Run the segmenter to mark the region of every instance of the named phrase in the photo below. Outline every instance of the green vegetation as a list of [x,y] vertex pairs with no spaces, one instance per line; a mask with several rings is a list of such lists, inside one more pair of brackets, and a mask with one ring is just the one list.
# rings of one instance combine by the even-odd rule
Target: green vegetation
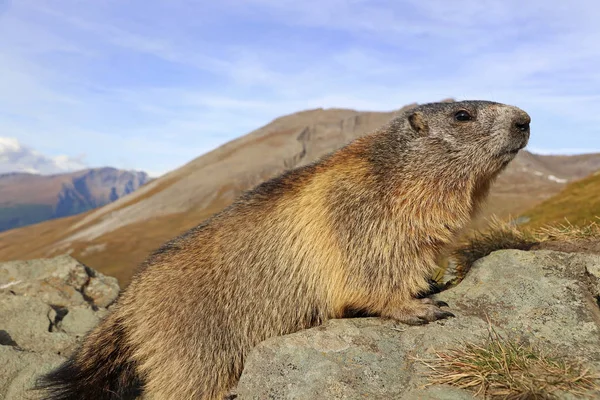
[[530,218],[527,226],[534,228],[550,224],[560,223],[568,220],[570,224],[577,225],[585,225],[595,221],[600,214],[600,172],[583,179],[569,184],[561,192],[538,205],[522,215]]
[[53,214],[53,209],[51,205],[43,204],[20,204],[18,205],[0,207],[0,231],[4,231],[10,229],[37,223],[51,218]]
[[490,327],[489,336],[482,344],[464,343],[457,348],[444,352],[436,352],[434,358],[430,360],[417,359],[429,368],[429,385],[444,384],[474,391],[485,398],[500,399],[555,399],[557,393],[563,392],[579,398],[592,398],[589,391],[600,389],[600,375],[594,374],[578,361],[547,352],[539,346],[523,344],[516,340],[503,338]]

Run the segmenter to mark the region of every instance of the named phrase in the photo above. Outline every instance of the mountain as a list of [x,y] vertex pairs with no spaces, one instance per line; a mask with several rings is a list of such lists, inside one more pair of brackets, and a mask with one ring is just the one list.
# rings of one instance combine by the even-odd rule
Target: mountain
[[75,215],[110,203],[131,193],[150,180],[145,172],[127,171],[120,170],[113,168],[97,168],[68,173],[52,175],[42,175],[18,172],[0,175],[0,231],[21,227],[52,219]]
[[[314,109],[280,117],[265,126],[226,144],[149,183],[130,195],[98,209],[76,216],[50,221],[0,234],[0,261],[46,257],[68,253],[95,269],[118,278],[123,285],[127,283],[135,266],[143,260],[149,252],[171,238],[198,224],[204,219],[226,207],[244,190],[287,169],[306,164],[360,136],[372,131],[389,121],[397,112],[362,112],[346,109]],[[501,176],[494,187],[488,207],[483,210],[483,217],[496,213],[502,216],[515,215],[559,192],[567,182],[592,172],[600,160],[600,154],[576,161],[569,157],[542,156],[523,151]],[[404,108],[417,106],[413,103]]]

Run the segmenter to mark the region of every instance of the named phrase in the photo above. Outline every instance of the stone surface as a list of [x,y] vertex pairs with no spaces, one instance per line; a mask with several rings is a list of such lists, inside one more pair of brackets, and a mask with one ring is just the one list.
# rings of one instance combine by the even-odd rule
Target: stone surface
[[583,360],[600,372],[600,310],[590,291],[588,267],[600,264],[600,256],[547,251],[525,252],[514,250],[495,252],[476,263],[465,279],[456,287],[441,294],[437,298],[447,301],[457,317],[423,326],[411,327],[376,318],[333,320],[323,326],[268,340],[258,345],[250,354],[237,389],[240,399],[381,399],[472,399],[471,392],[441,386],[424,388],[426,367],[414,358],[428,359],[434,351],[442,351],[466,341],[483,341],[488,335],[489,322],[502,335],[536,343],[551,350]]
[[590,264],[586,266],[586,270],[590,278],[590,284],[593,296],[595,296],[597,302],[600,307],[600,263],[595,264]]
[[[471,331],[485,330],[485,323],[473,317],[442,322],[420,327],[408,327],[376,318],[332,320],[320,327],[265,341],[255,348],[248,359],[237,390],[240,399],[373,399],[391,399],[411,392],[414,398],[419,398],[418,394],[425,381],[416,372],[424,372],[422,367],[412,361],[412,357],[430,352],[433,347],[442,347],[455,340],[472,337]],[[463,398],[473,398],[469,393],[458,391]],[[480,329],[471,329],[475,324]]]
[[69,308],[68,312],[57,325],[58,330],[65,333],[70,336],[79,337],[83,336],[90,330],[97,325],[101,318],[105,315],[106,311],[104,310],[95,311],[88,307],[78,307]]
[[107,312],[106,306],[110,305],[118,297],[119,288],[115,278],[105,276],[84,266],[70,256],[62,256],[51,259],[0,263],[0,399],[15,400],[36,398],[25,389],[30,387],[36,376],[51,369],[59,364],[73,351],[85,333],[95,326]]
[[[528,252],[507,250],[494,253],[477,262],[464,280],[456,287],[439,294],[438,298],[447,301],[457,317],[421,326],[412,327],[376,318],[332,320],[322,326],[267,340],[259,345],[250,353],[236,391],[239,400],[252,399],[358,399],[461,400],[474,399],[473,393],[446,386],[425,386],[427,367],[417,360],[431,358],[435,351],[444,351],[466,341],[473,342],[483,341],[488,335],[489,323],[502,335],[537,343],[551,350],[584,360],[593,369],[600,371],[600,310],[593,291],[600,280],[597,276],[600,256],[549,251]],[[54,259],[0,264],[0,398],[14,400],[34,398],[28,390],[36,376],[63,362],[86,332],[98,323],[118,294],[115,281],[85,267],[70,257],[59,257]]]
[[101,307],[107,307],[115,301],[118,296],[120,288],[116,278],[106,276],[92,270],[87,270],[92,272],[93,274],[89,282],[85,287],[83,292],[85,296],[93,301],[96,306]]
[[586,268],[587,272],[595,278],[600,280],[600,264],[590,264],[586,266]]
[[22,400],[35,398],[26,390],[34,384],[36,377],[51,370],[53,367],[58,365],[67,359],[58,355],[48,352],[37,353],[20,350],[10,346],[0,346],[0,398],[8,400]]
[[52,307],[36,298],[20,296],[8,296],[2,295],[0,298],[0,330],[5,331],[5,336],[14,342],[18,348],[28,351],[39,352],[49,351],[57,354],[67,349],[74,344],[74,339],[61,332],[50,332],[51,325],[55,318],[55,313]]
[[54,258],[25,261],[13,261],[0,264],[0,294],[10,294],[26,296],[34,296],[44,302],[55,306],[64,307],[89,303],[93,306],[102,307],[108,307],[117,297],[120,290],[116,279],[102,274],[86,267],[70,256],[65,255]]
[[586,277],[587,266],[600,263],[600,256],[587,254],[563,253],[548,251],[525,252],[514,250],[508,250],[494,253],[476,263],[475,267],[457,287],[446,292],[440,297],[458,309],[457,315],[474,315],[484,319],[489,317],[494,325],[526,338],[534,337],[565,354],[575,355],[600,363],[600,311],[591,294]]

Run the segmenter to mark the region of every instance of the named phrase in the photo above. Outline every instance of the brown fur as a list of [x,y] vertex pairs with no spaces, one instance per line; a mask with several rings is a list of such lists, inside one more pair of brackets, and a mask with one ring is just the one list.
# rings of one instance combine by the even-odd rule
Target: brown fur
[[[239,378],[248,352],[262,340],[318,325],[327,319],[343,317],[349,310],[358,310],[414,325],[452,316],[431,299],[417,299],[417,294],[427,290],[438,256],[470,220],[488,192],[491,182],[516,154],[513,150],[524,147],[529,137],[527,114],[514,107],[488,102],[459,102],[423,105],[396,118],[388,126],[359,139],[314,164],[293,170],[246,193],[235,204],[159,249],[145,263],[121,297],[111,315],[86,338],[80,351],[74,356],[71,367],[79,371],[98,369],[117,363],[133,365],[147,395],[153,399],[222,399]],[[474,121],[460,122],[453,117],[462,108],[474,115]],[[99,356],[103,343],[120,347],[111,354]],[[57,390],[59,378],[45,386]],[[67,398],[64,381],[62,393],[53,398]],[[118,341],[102,339],[111,337],[118,329]]]

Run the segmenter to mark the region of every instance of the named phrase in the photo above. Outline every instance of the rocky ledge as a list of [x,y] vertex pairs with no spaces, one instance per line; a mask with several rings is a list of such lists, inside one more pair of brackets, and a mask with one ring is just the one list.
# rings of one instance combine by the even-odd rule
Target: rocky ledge
[[[490,324],[499,335],[539,344],[556,352],[585,361],[591,367],[600,371],[600,310],[597,300],[600,293],[600,256],[595,255],[544,251],[528,252],[504,249],[476,262],[466,278],[457,286],[440,294],[436,297],[447,302],[456,317],[422,326],[410,327],[375,318],[332,320],[323,326],[268,340],[256,347],[249,357],[237,390],[241,399],[425,399],[474,399],[474,393],[445,386],[426,385],[428,368],[421,360],[431,359],[435,353],[455,347],[465,342],[479,343],[488,337]],[[567,393],[558,397],[570,398]]]
[[[503,250],[479,260],[459,285],[437,296],[447,302],[457,317],[421,326],[411,327],[376,318],[332,320],[322,326],[281,337],[272,338],[258,345],[250,354],[236,392],[239,399],[474,399],[474,392],[441,385],[427,385],[428,366],[421,361],[466,342],[477,343],[488,338],[490,326],[500,335],[539,345],[552,351],[584,362],[591,370],[600,371],[600,255],[536,251]],[[70,257],[61,257],[53,259],[0,264],[0,398],[21,399],[36,375],[60,363],[87,330],[94,326],[117,296],[118,287],[115,279],[104,276],[85,267]],[[569,394],[556,392],[558,398],[576,398]],[[600,398],[600,392],[590,393],[590,398]]]
[[69,256],[62,256],[51,259],[7,262],[0,264],[0,399],[31,399],[31,393],[26,393],[26,388],[30,387],[36,376],[49,370],[66,359],[86,332],[97,324],[117,297],[119,292],[119,286],[116,278],[105,276],[83,265]]

